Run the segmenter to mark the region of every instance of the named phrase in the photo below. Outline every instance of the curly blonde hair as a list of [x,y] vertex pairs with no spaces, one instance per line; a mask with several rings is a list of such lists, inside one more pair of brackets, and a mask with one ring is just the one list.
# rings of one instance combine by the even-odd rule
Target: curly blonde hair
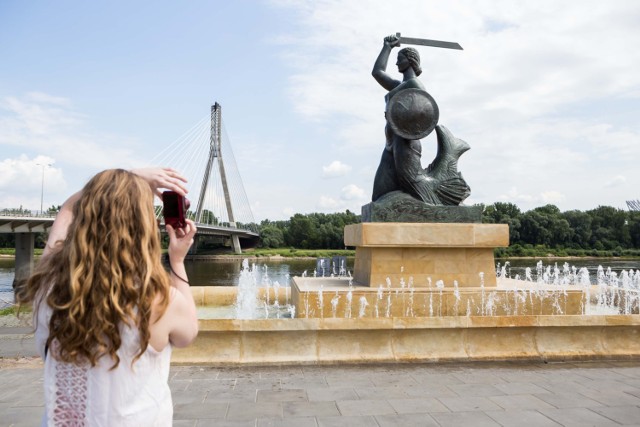
[[112,369],[118,366],[120,360],[116,353],[121,345],[120,326],[124,324],[138,328],[140,333],[140,350],[134,361],[145,352],[149,344],[152,306],[159,303],[159,314],[163,313],[168,305],[170,284],[168,275],[161,263],[161,248],[158,228],[154,213],[153,194],[147,182],[133,173],[120,169],[100,172],[86,184],[79,199],[73,207],[73,217],[65,241],[56,243],[55,251],[43,259],[24,285],[16,291],[16,299],[20,305],[31,303],[46,303],[52,308],[47,345],[52,349],[51,342],[56,342],[54,356],[61,361],[79,364],[89,362],[94,367],[101,356],[109,355],[114,362]]

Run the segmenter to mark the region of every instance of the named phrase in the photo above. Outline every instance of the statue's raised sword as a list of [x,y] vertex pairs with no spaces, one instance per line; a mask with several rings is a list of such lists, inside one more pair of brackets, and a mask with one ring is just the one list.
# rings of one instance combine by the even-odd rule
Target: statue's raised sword
[[452,42],[443,41],[426,39],[413,38],[405,37],[401,37],[401,33],[396,33],[396,38],[397,36],[401,44],[420,45],[451,49],[464,50],[458,43]]

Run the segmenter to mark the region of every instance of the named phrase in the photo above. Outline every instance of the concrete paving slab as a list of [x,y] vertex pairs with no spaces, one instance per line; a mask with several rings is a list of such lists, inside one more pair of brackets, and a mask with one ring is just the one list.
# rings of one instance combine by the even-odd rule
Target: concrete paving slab
[[381,415],[374,417],[380,427],[437,427],[441,426],[428,414],[399,414],[397,415]]
[[430,386],[439,385],[463,384],[463,381],[449,374],[442,373],[424,372],[419,372],[412,375],[417,382],[422,385],[426,385]]
[[318,427],[379,427],[379,426],[376,420],[373,416],[341,416],[337,417],[318,417],[317,419]]
[[385,400],[348,400],[344,401],[337,401],[336,403],[340,412],[344,416],[380,415],[391,414],[396,413],[392,406]]
[[247,389],[270,390],[281,390],[281,383],[279,378],[237,378],[235,383],[234,389]]
[[396,375],[392,374],[382,374],[372,375],[371,380],[376,387],[386,387],[399,386],[406,387],[414,385],[418,385],[418,383],[411,375],[407,374],[402,374]]
[[590,390],[588,391],[581,391],[580,393],[593,400],[595,400],[607,406],[629,406],[640,405],[640,398],[631,394],[615,390]]
[[256,402],[278,402],[301,401],[308,401],[307,395],[305,389],[289,389],[285,390],[257,390]]
[[2,329],[2,333],[0,333],[0,358],[36,357],[38,354],[35,347],[35,342],[33,338],[33,334],[9,334],[5,333],[5,329]]
[[18,427],[27,426],[31,427],[40,425],[44,413],[44,409],[36,408],[13,407],[11,406],[3,409],[1,418],[3,425]]
[[174,405],[181,404],[203,404],[207,396],[207,392],[201,392],[197,393],[189,392],[182,390],[172,390],[172,400]]
[[355,377],[347,375],[336,377],[326,377],[327,384],[331,387],[343,387],[347,386],[364,388],[369,387],[375,387],[371,379],[367,377]]
[[434,398],[406,398],[404,399],[389,399],[388,402],[398,414],[417,414],[422,413],[445,412],[449,412],[449,409],[438,400]]
[[199,427],[210,427],[213,425],[216,427],[255,427],[256,423],[254,420],[216,420],[213,423],[212,420],[202,419],[198,420],[196,426]]
[[490,384],[480,384],[474,383],[470,384],[465,383],[461,384],[456,384],[450,385],[447,387],[459,396],[483,396],[483,397],[504,395],[505,393],[495,386]]
[[[183,390],[195,393],[203,392],[231,390],[236,387],[236,381],[227,379],[223,380],[215,379],[191,379]],[[180,386],[184,385],[184,382],[180,381],[176,385]]]
[[205,367],[197,367],[199,366],[187,367],[182,366],[180,367],[172,367],[170,376],[171,380],[180,380],[203,379],[213,380],[218,378],[220,370],[219,368]]
[[[459,395],[451,390],[449,386],[436,384],[432,386],[423,385],[406,388],[404,391],[407,397],[411,398],[434,397],[455,397]],[[454,378],[454,385],[457,384]]]
[[484,411],[503,409],[501,407],[487,398],[484,397],[468,396],[466,397],[443,397],[438,399],[452,412]]
[[293,389],[310,387],[321,388],[329,388],[329,385],[324,377],[309,377],[311,378],[304,377],[300,378],[296,377],[286,377],[281,379],[280,387],[283,389]]
[[557,408],[592,408],[606,406],[601,403],[591,399],[579,393],[575,392],[575,393],[564,392],[562,393],[543,393],[535,394],[536,397]]
[[[640,394],[635,386],[640,368],[640,362],[560,363],[553,364],[527,363],[408,364],[399,365],[291,366],[225,368],[201,366],[172,366],[169,384],[172,390],[176,426],[294,426],[299,427],[340,426],[359,427],[458,425],[486,426],[504,425],[531,426],[574,425],[640,425]],[[38,425],[42,414],[42,364],[35,359],[20,362],[12,359],[0,359],[0,425]],[[390,386],[386,380],[394,377],[398,379]],[[594,387],[599,380],[604,386],[600,389]]]
[[503,384],[496,384],[493,386],[499,390],[506,395],[514,395],[527,394],[544,393],[548,391],[541,387],[536,385],[529,382],[510,382]]
[[174,404],[174,419],[178,420],[205,419],[221,419],[225,418],[229,404],[225,403],[180,403],[178,404]]
[[549,418],[566,427],[573,427],[596,426],[602,427],[611,426],[618,426],[619,424],[614,421],[595,412],[587,408],[564,408],[562,409],[545,409],[538,411],[540,412]]
[[294,417],[292,418],[261,418],[257,420],[256,427],[317,427],[317,425],[315,417]]
[[628,378],[628,377],[618,381],[621,383],[629,385],[635,388],[636,389],[640,389],[640,378]]
[[175,427],[195,427],[197,423],[197,420],[174,420],[172,426]]
[[335,402],[283,402],[283,414],[285,418],[290,417],[308,417],[306,416],[321,417],[336,416],[341,415]]
[[537,411],[533,410],[511,410],[507,411],[487,411],[486,414],[504,427],[560,427],[561,425]]
[[307,388],[307,394],[309,401],[330,401],[353,400],[357,400],[360,398],[356,392],[353,388],[329,387],[325,388]]
[[[560,381],[550,382],[547,381],[543,382],[537,382],[532,383],[544,389],[549,393],[559,394],[562,393],[572,393],[589,392],[589,388],[583,385],[573,381],[569,380],[565,382],[558,382]],[[561,374],[559,377],[561,378]]]
[[207,392],[205,399],[205,402],[210,403],[224,403],[239,402],[252,403],[256,402],[257,390],[247,388],[247,389],[232,390],[214,391]]
[[430,414],[441,427],[458,427],[462,426],[485,427],[499,427],[500,424],[483,412],[477,412],[472,412],[439,413]]
[[589,408],[593,411],[605,417],[624,425],[640,425],[640,408],[636,406],[618,406],[616,407],[611,407]]
[[496,384],[506,382],[498,375],[500,370],[488,369],[489,370],[473,371],[469,371],[452,374],[461,381],[466,384]]
[[402,398],[406,397],[406,388],[398,386],[392,386],[390,387],[356,387],[355,391],[360,399],[367,400],[390,399],[395,399]]
[[305,377],[303,370],[299,367],[293,367],[289,368],[285,367],[268,367],[260,372],[260,378],[266,379],[267,378],[278,378],[282,380],[287,379],[304,379]]
[[283,410],[282,403],[278,402],[256,402],[251,405],[248,405],[243,402],[230,402],[226,418],[229,420],[254,420],[258,418],[283,418]]
[[506,410],[522,410],[529,409],[533,410],[544,409],[555,409],[555,407],[532,395],[506,395],[502,396],[495,396],[489,397],[489,400],[497,404],[502,408]]

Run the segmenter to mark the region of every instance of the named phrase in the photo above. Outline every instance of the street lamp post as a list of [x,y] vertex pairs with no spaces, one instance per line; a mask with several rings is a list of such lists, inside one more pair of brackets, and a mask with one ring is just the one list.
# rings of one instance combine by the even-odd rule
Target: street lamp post
[[42,171],[41,190],[41,207],[40,211],[42,216],[44,214],[43,209],[43,204],[44,184],[44,175],[45,167],[48,167],[53,165],[51,164],[42,164],[39,163],[35,164],[42,167]]

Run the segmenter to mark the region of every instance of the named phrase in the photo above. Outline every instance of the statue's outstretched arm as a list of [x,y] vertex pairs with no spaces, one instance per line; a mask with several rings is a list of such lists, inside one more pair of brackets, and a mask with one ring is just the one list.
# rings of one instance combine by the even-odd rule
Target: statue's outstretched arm
[[398,37],[393,35],[385,37],[383,46],[381,51],[377,58],[372,71],[372,75],[381,86],[390,91],[400,84],[401,82],[392,78],[386,71],[389,56],[393,47],[398,46],[400,42]]

